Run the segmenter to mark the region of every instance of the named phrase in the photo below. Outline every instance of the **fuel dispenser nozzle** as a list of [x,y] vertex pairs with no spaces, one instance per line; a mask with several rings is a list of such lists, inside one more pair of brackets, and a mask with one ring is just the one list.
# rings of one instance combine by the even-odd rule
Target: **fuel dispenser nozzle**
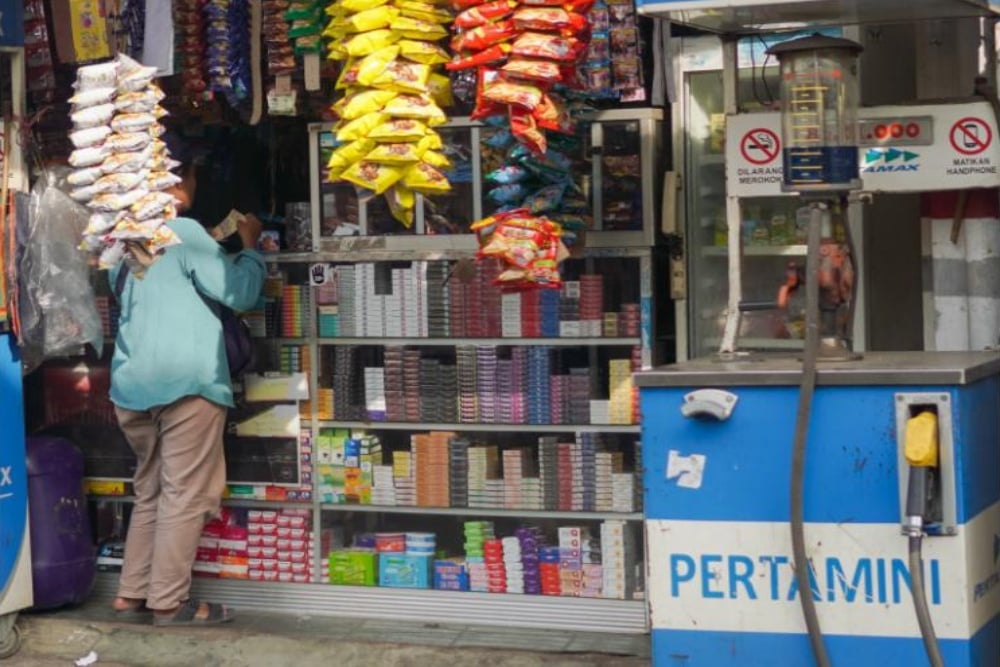
[[939,522],[941,518],[940,498],[938,484],[939,449],[938,418],[934,412],[925,410],[907,420],[904,445],[904,455],[909,467],[908,483],[903,531],[907,536],[916,537],[923,535],[926,524]]

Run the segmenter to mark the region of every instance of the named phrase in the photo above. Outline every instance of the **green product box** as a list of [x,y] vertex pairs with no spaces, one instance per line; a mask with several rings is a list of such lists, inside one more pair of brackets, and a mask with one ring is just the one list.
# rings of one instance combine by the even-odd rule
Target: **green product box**
[[329,552],[329,578],[331,584],[343,585],[375,586],[377,582],[377,555],[374,551],[353,549],[347,549]]

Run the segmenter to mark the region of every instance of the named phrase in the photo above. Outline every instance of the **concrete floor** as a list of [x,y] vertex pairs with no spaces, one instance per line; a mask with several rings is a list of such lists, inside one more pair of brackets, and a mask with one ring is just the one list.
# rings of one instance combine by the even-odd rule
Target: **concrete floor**
[[365,620],[320,616],[276,614],[242,611],[233,623],[212,628],[157,629],[147,624],[127,623],[114,616],[103,599],[73,609],[22,615],[19,621],[24,641],[21,652],[0,664],[21,667],[50,667],[69,665],[94,650],[99,658],[94,667],[266,667],[292,665],[299,667],[406,667],[475,665],[479,667],[646,667],[649,663],[649,639],[644,636]]

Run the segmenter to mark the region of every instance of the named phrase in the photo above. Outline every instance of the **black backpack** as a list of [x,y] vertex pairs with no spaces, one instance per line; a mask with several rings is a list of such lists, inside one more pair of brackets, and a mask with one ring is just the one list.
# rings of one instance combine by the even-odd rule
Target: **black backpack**
[[[219,303],[207,297],[195,288],[199,295],[221,322],[227,361],[231,377],[236,378],[254,370],[256,362],[255,346],[251,334],[249,326],[243,318],[230,308]],[[119,271],[114,290],[114,296],[120,305],[123,291],[130,269],[126,262]]]

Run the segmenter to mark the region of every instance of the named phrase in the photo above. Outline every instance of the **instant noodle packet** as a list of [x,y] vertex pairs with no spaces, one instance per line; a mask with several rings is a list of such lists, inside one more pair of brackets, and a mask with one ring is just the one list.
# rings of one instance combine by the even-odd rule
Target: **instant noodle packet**
[[338,126],[336,133],[337,142],[348,142],[363,138],[370,136],[369,134],[391,118],[387,115],[377,112],[372,112]]
[[447,119],[443,111],[429,97],[422,95],[398,95],[389,101],[383,108],[384,113],[396,118],[406,118],[423,120],[429,127],[445,123]]
[[395,166],[364,161],[355,163],[341,174],[341,178],[358,186],[373,191],[376,195],[381,194],[398,181],[403,178],[404,170]]
[[412,63],[397,59],[389,64],[384,70],[371,84],[375,87],[402,93],[419,94],[427,92],[427,81],[430,74],[430,66],[421,64]]
[[386,191],[385,198],[393,217],[408,228],[412,226],[414,218],[415,194],[399,182]]
[[381,143],[365,156],[365,160],[382,164],[403,166],[412,164],[421,160],[421,153],[418,149],[416,144],[412,143]]
[[396,98],[398,94],[391,91],[375,90],[363,90],[351,93],[333,105],[333,109],[342,119],[350,121],[369,113],[382,111],[385,106]]
[[[417,141],[428,135],[430,131],[424,123],[416,119],[396,118],[381,123],[367,133],[367,137],[379,142],[396,142]],[[382,115],[381,118],[390,119],[390,116]]]
[[360,33],[348,39],[343,45],[348,55],[357,57],[368,55],[380,49],[391,45],[400,39],[403,35],[393,30],[383,28],[363,33]]
[[401,15],[392,22],[391,27],[392,31],[404,38],[427,41],[436,41],[444,38],[448,36],[448,30],[440,24],[432,22]]
[[403,39],[396,43],[400,50],[399,54],[409,60],[428,65],[442,64],[450,61],[450,55],[440,46],[431,42],[419,40]]
[[425,162],[420,162],[407,169],[403,178],[403,185],[416,192],[424,194],[432,194],[450,191],[451,187],[445,176],[436,169]]

